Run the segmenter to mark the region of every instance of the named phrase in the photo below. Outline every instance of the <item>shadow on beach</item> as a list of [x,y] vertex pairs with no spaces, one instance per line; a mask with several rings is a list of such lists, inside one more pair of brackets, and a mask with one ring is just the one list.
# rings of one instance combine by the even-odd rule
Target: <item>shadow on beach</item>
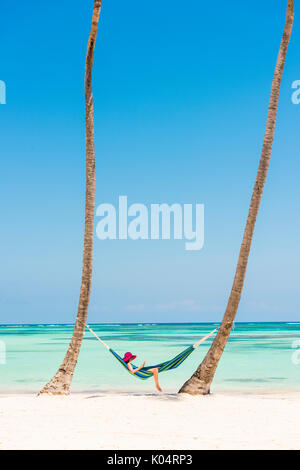
[[111,391],[109,392],[102,392],[95,394],[86,396],[85,399],[90,399],[101,398],[110,396],[114,395],[115,396],[124,396],[145,397],[149,397],[149,398],[153,397],[168,401],[176,401],[183,397],[179,394],[175,392],[161,392],[163,393],[155,392],[129,392],[115,391]]

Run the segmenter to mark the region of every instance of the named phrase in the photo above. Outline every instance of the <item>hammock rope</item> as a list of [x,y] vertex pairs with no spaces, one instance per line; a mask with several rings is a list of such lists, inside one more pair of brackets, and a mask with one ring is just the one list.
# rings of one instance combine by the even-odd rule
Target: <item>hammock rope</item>
[[[133,374],[135,376],[143,380],[150,378],[154,374],[148,369],[158,368],[159,373],[177,368],[196,348],[218,330],[215,329],[207,335],[202,338],[197,342],[193,345],[191,345],[172,359],[155,365],[143,367],[143,368]],[[88,329],[106,348],[110,352],[129,373],[131,373],[127,365],[119,355],[103,341],[99,338],[97,334],[87,325],[86,326]],[[138,368],[132,364],[133,370]]]

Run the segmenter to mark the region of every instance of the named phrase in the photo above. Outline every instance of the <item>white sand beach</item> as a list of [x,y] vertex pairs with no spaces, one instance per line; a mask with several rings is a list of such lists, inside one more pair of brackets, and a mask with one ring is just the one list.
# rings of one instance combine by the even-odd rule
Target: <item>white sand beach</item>
[[107,393],[73,394],[67,397],[56,397],[14,394],[0,395],[0,449],[165,449],[300,449],[299,423],[300,419],[300,393],[279,393],[243,394],[213,394],[205,397],[173,394],[111,394]]

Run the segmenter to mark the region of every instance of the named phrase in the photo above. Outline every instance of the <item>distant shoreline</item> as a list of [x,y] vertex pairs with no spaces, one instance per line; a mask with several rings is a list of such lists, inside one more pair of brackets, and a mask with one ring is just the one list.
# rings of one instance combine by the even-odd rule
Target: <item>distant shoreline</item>
[[[220,325],[222,322],[149,322],[144,322],[103,322],[99,323],[91,322],[88,324],[98,326],[110,326],[127,325],[169,325]],[[56,326],[74,326],[74,323],[0,323],[0,327],[5,326],[49,326],[47,327]],[[259,321],[235,321],[235,325],[242,324],[291,324],[300,325],[300,321],[292,320],[287,321],[269,321],[265,322]]]

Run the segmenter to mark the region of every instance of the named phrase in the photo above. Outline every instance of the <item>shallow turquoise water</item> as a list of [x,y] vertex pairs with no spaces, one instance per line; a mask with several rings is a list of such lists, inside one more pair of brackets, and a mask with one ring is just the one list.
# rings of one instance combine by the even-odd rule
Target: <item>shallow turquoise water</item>
[[[300,323],[236,323],[218,368],[212,388],[216,390],[239,390],[243,391],[268,390],[300,390],[300,356],[294,346],[300,347]],[[0,325],[0,339],[6,347],[6,364],[0,364],[0,391],[37,391],[51,378],[62,360],[72,334],[73,327],[68,325]],[[173,357],[185,348],[218,326],[218,324],[199,323],[198,324],[149,324],[91,325],[97,334],[114,349],[121,354],[127,351],[137,354],[136,364],[146,360],[148,365],[158,363]],[[112,356],[91,334],[86,332],[73,382],[73,391],[126,390],[144,391],[153,389],[153,380],[142,381],[127,373]],[[179,368],[160,375],[161,386],[165,391],[177,390],[191,375],[206,353],[211,342],[210,338],[196,350]]]

